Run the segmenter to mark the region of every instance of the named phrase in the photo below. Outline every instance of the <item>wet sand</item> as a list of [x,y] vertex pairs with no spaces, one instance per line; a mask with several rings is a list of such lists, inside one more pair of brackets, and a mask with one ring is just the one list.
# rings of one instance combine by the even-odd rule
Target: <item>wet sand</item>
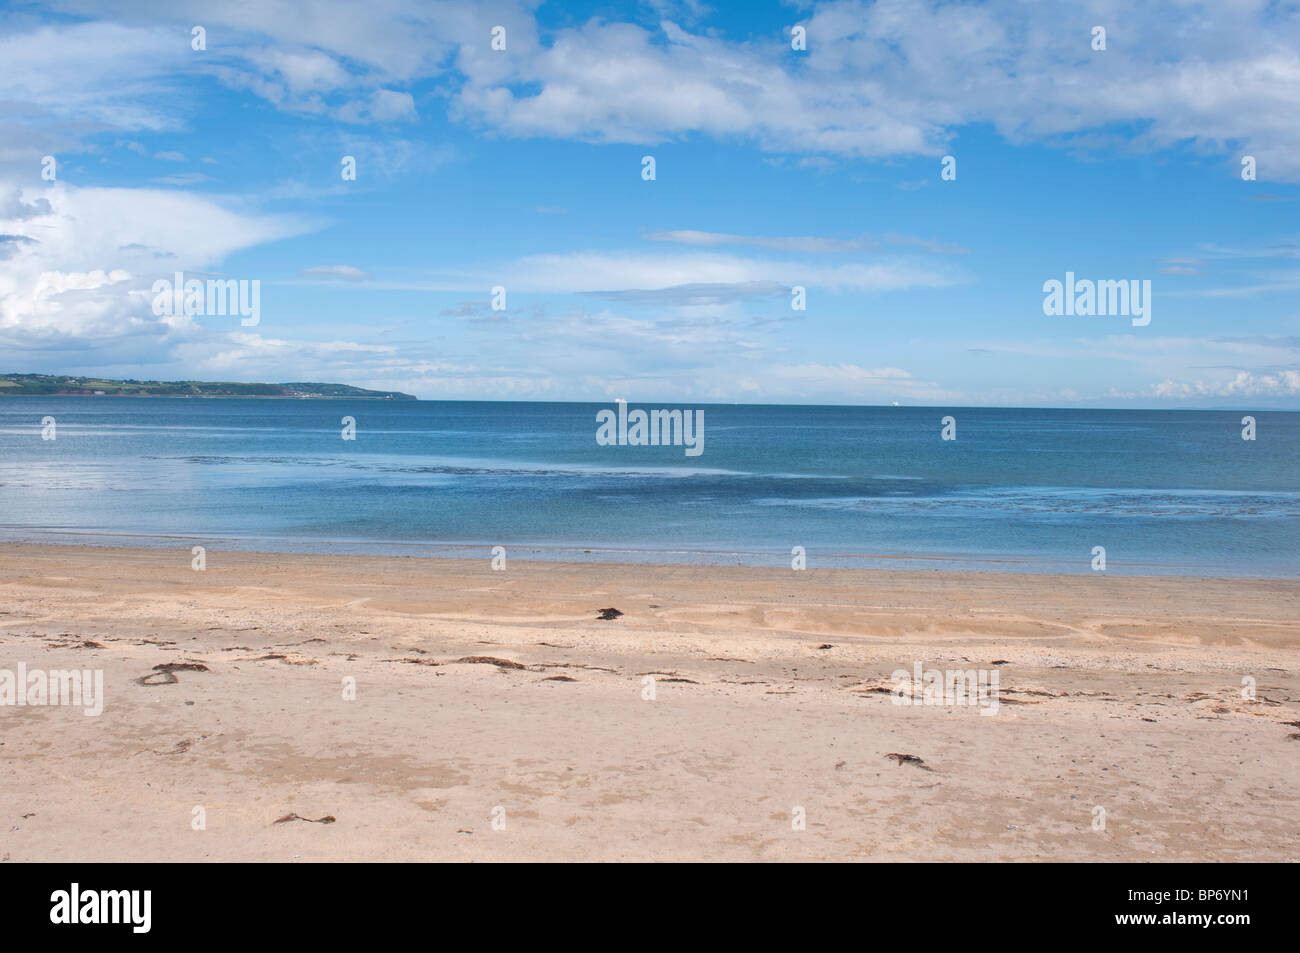
[[[233,860],[1288,860],[1300,852],[1300,583],[1288,580],[607,565],[478,561],[207,552],[207,570],[194,572],[188,547],[172,550],[0,545],[0,669],[102,669],[105,707],[97,718],[67,706],[0,707],[0,861]],[[891,672],[924,668],[997,673],[1000,704],[991,718],[974,705],[897,705]]]

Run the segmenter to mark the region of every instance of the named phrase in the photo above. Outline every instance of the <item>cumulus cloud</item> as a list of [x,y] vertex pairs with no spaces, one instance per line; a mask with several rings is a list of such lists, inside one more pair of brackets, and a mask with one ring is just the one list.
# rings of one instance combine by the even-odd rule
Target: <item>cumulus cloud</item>
[[[5,212],[19,211],[19,217],[0,217],[0,231],[8,237],[6,266],[0,270],[0,341],[16,351],[57,347],[70,355],[79,352],[82,363],[96,363],[96,351],[108,347],[116,361],[131,358],[147,364],[166,356],[178,343],[206,333],[191,317],[153,315],[151,282],[181,270],[197,276],[223,261],[232,252],[309,230],[312,223],[290,216],[249,214],[224,207],[215,200],[166,190],[76,187],[57,182],[38,192],[11,189],[10,183],[0,182],[0,193],[14,196],[3,206]],[[24,217],[33,208],[49,209],[30,221]]]
[[52,208],[47,198],[38,196],[29,201],[24,201],[21,189],[15,186],[8,193],[0,192],[0,220],[24,221],[51,213]]
[[0,261],[6,260],[16,254],[21,246],[35,243],[36,240],[24,235],[16,235],[0,234]]
[[1175,399],[1214,397],[1230,398],[1241,397],[1291,397],[1300,395],[1300,370],[1284,370],[1271,374],[1257,374],[1246,371],[1240,371],[1229,378],[1218,380],[1177,381],[1166,380],[1152,387],[1152,395],[1160,398]]
[[[818,4],[806,19],[809,53],[799,58],[779,39],[739,42],[662,23],[658,30],[596,20],[555,33],[550,42],[517,46],[506,63],[473,45],[462,46],[457,62],[468,78],[454,102],[460,116],[512,134],[651,144],[698,132],[720,137],[745,136],[771,152],[867,157],[941,154],[960,125],[989,122],[1011,141],[1058,141],[1080,147],[1079,135],[1119,123],[1143,123],[1135,148],[1158,148],[1186,142],[1220,154],[1235,146],[1257,156],[1261,177],[1300,181],[1300,129],[1283,119],[1300,93],[1300,12],[1275,5],[1153,2],[1116,14],[1111,5],[1097,1],[1086,15],[1073,6],[1006,1],[977,4],[882,1]],[[1091,22],[1109,22],[1111,42],[1105,54],[1093,54],[1086,40]],[[1167,28],[1174,18],[1184,27],[1175,33]]]
[[387,89],[379,89],[372,93],[368,99],[350,101],[339,109],[335,114],[339,119],[351,122],[389,122],[416,118],[416,110],[413,97],[408,93]]
[[[294,4],[275,2],[215,9],[197,1],[96,2],[66,2],[65,7],[91,17],[113,16],[121,22],[47,25],[0,40],[0,98],[124,128],[159,128],[169,122],[157,96],[142,96],[196,66],[171,24],[205,23],[234,41],[213,46],[199,68],[286,109],[358,122],[393,122],[416,118],[414,99],[403,87],[430,78],[444,85],[455,117],[512,136],[652,144],[696,134],[747,139],[765,150],[809,159],[940,155],[963,125],[988,123],[1013,142],[1040,141],[1086,149],[1091,141],[1115,146],[1117,124],[1137,130],[1118,142],[1137,150],[1185,144],[1226,158],[1254,154],[1261,180],[1300,181],[1300,127],[1289,118],[1300,93],[1300,9],[1258,0],[1229,4],[1200,0],[1156,0],[1119,11],[1107,0],[1070,5],[1003,0],[980,3],[842,0],[814,5],[799,21],[807,28],[808,51],[796,54],[782,33],[736,40],[705,26],[679,25],[669,10],[655,27],[599,19],[542,33],[530,5],[372,0],[363,19],[342,1],[314,0],[307,16]],[[1109,23],[1108,50],[1095,54],[1087,43],[1091,23]],[[490,50],[488,32],[495,23],[508,25],[509,56]]]

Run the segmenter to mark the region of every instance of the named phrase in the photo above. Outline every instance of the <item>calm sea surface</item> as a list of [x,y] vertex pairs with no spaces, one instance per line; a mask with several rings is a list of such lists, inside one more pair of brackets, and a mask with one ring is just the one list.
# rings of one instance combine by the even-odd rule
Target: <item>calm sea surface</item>
[[[1050,410],[690,405],[704,410],[704,452],[689,458],[682,447],[599,446],[595,413],[610,404],[48,397],[0,399],[0,540],[181,547],[229,548],[484,557],[498,544],[514,557],[789,566],[793,546],[805,548],[809,565],[1090,573],[1093,546],[1105,546],[1108,572],[1294,576],[1300,566],[1300,413],[1257,412],[1257,440],[1241,440],[1242,412]],[[940,440],[941,416],[957,420],[957,440]],[[56,440],[42,440],[42,418],[54,417]],[[345,415],[356,420],[356,440],[341,439]]]

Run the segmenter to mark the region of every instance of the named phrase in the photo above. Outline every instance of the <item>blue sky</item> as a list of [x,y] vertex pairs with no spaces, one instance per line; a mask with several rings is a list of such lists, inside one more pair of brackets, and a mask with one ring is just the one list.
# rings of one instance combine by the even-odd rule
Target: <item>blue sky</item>
[[[165,379],[332,380],[438,398],[967,405],[1300,408],[1300,6],[1294,3],[653,3],[269,3],[101,2],[7,5],[0,20],[0,246],[0,369]],[[227,316],[156,316],[149,288],[174,273],[261,282],[260,323],[250,328]],[[1043,282],[1079,278],[1152,281],[1152,323],[1136,328],[1126,316],[1044,316]],[[356,157],[357,180],[341,179],[342,156]],[[807,51],[790,49],[794,25],[806,29]],[[940,179],[943,156],[956,157],[956,180]],[[791,308],[793,286],[806,287],[807,310]],[[506,288],[506,310],[490,308],[492,287]],[[495,25],[506,27],[506,50],[490,48]],[[41,178],[44,156],[56,157],[57,179]],[[656,180],[641,178],[644,155],[655,157]],[[1106,27],[1106,50],[1091,49],[1096,25]],[[203,26],[207,49],[192,50],[193,26]],[[1242,180],[1245,155],[1255,157],[1257,179]]]

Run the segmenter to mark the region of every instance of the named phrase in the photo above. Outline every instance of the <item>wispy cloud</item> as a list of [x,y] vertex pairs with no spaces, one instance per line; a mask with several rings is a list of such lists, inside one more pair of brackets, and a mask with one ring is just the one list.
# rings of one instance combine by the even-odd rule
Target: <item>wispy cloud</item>
[[693,230],[667,230],[650,232],[644,236],[647,240],[708,247],[731,245],[744,245],[777,251],[819,254],[841,254],[878,250],[889,245],[911,247],[938,254],[968,254],[968,250],[957,245],[895,233],[886,233],[878,238],[864,237],[846,239],[810,236],[750,236]]
[[321,265],[302,269],[299,273],[300,278],[328,281],[363,282],[373,281],[372,276],[361,269],[347,265]]
[[163,184],[180,186],[184,187],[198,184],[213,180],[209,176],[196,172],[190,172],[154,178],[152,181],[156,183]]

